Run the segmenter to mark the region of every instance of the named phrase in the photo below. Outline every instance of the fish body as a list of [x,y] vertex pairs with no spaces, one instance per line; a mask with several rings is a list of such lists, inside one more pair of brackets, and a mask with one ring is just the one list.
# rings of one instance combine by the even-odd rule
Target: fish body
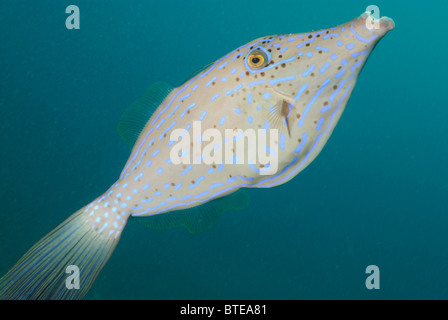
[[[136,142],[131,155],[118,181],[111,190],[111,198],[117,193],[123,194],[122,199],[133,198],[126,205],[126,212],[136,216],[151,215],[197,205],[245,187],[269,188],[287,182],[307,166],[323,148],[344,110],[360,72],[370,53],[384,33],[394,26],[391,20],[382,18],[380,30],[369,30],[366,26],[367,13],[360,18],[337,27],[308,33],[270,36],[257,39],[231,52],[215,62],[211,66],[170,93],[150,119]],[[174,164],[170,161],[173,144],[169,134],[175,130],[185,130],[196,145],[200,143],[193,136],[194,121],[200,122],[202,132],[211,128],[221,131],[221,137],[225,136],[224,130],[238,129],[255,131],[277,129],[278,137],[271,146],[270,139],[266,139],[269,149],[278,150],[278,169],[269,175],[260,174],[260,167],[249,163],[228,165],[221,156],[222,162],[217,164],[192,163],[201,156],[199,150],[209,143],[204,141],[194,155],[192,147],[188,156],[190,164]],[[257,69],[249,67],[247,62],[250,54],[261,48],[270,58],[265,67]],[[153,198],[151,202],[144,203],[145,198]]]
[[[253,40],[222,57],[178,87],[166,89],[167,95],[140,131],[138,137],[133,144],[131,154],[118,180],[102,195],[73,215],[35,245],[0,281],[0,297],[8,299],[27,298],[81,298],[88,290],[115,247],[130,216],[139,217],[159,215],[178,210],[192,208],[229,195],[242,188],[269,188],[286,183],[313,161],[330,137],[344,110],[363,66],[377,43],[395,25],[390,18],[381,18],[376,29],[367,28],[372,16],[366,12],[360,17],[336,27],[307,33],[268,36]],[[80,290],[67,290],[64,284],[66,265],[77,265],[86,274]]]

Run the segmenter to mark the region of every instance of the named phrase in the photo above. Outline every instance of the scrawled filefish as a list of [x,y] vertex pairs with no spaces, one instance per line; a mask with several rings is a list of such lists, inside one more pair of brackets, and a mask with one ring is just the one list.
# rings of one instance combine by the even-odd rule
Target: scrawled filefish
[[[5,299],[68,299],[83,298],[112,253],[129,218],[144,219],[156,229],[180,224],[193,232],[199,232],[209,227],[224,210],[235,208],[224,201],[239,194],[241,188],[269,188],[289,181],[309,164],[320,152],[332,133],[348,101],[362,67],[379,40],[394,27],[394,21],[385,17],[375,21],[368,12],[360,17],[336,27],[307,33],[268,36],[257,39],[236,49],[205,68],[176,88],[164,83],[158,83],[150,87],[144,96],[129,107],[124,113],[118,125],[118,132],[133,150],[118,180],[103,194],[68,218],[31,248],[0,281],[0,298]],[[79,269],[79,288],[67,283],[67,270],[73,266]],[[242,204],[244,197],[237,196],[233,201]]]

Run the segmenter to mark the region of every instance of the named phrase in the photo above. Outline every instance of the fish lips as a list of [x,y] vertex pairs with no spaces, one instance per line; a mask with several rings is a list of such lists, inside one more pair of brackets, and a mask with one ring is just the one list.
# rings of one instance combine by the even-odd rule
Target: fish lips
[[375,19],[375,17],[369,12],[365,12],[359,17],[349,22],[351,26],[354,30],[362,35],[368,35],[369,33],[381,38],[389,32],[395,28],[395,22],[391,18],[384,16],[379,19]]

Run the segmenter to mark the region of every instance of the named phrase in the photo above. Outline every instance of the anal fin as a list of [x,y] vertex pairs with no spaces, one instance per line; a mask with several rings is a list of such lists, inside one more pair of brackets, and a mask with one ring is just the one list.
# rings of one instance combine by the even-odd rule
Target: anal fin
[[233,210],[241,210],[249,206],[249,197],[245,191],[241,189],[230,195],[216,199],[199,206],[182,210],[179,210],[146,217],[135,217],[131,216],[129,221],[132,221],[143,225],[154,230],[165,230],[177,227],[185,227],[190,233],[195,234],[203,232],[207,230],[213,226],[225,212]]

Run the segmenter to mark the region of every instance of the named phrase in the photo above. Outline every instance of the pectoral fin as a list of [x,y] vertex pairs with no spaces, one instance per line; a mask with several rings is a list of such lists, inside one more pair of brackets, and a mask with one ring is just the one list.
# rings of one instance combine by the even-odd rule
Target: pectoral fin
[[271,127],[278,129],[280,133],[288,134],[289,138],[291,136],[290,119],[294,102],[294,100],[290,97],[277,91],[278,90],[272,90],[272,95],[278,98],[278,102],[274,105],[269,108],[269,122],[271,123]]

